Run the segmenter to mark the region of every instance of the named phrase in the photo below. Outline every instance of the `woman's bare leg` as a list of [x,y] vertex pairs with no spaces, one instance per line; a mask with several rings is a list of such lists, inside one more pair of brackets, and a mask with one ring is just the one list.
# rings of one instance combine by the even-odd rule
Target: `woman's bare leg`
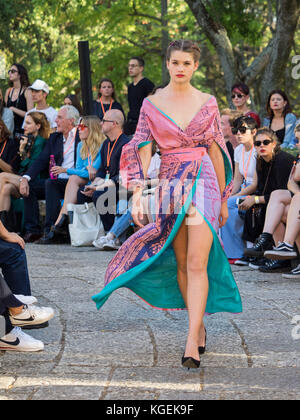
[[263,232],[272,234],[273,235],[278,225],[279,225],[285,210],[286,206],[290,204],[291,200],[291,193],[287,190],[277,190],[272,192],[267,208],[264,227]]
[[284,241],[285,242],[293,246],[300,231],[300,219],[298,218],[299,214],[300,206],[300,193],[299,193],[294,196],[292,200],[289,208],[286,226],[286,230],[285,234]]
[[6,173],[2,173],[0,177],[0,211],[8,211],[10,210],[11,202],[11,195],[16,198],[20,197],[19,190],[19,182],[20,176],[13,174]]
[[56,220],[55,224],[56,226],[59,222],[63,214],[67,215],[67,205],[70,204],[76,204],[77,202],[77,195],[79,187],[86,185],[88,181],[87,180],[76,175],[72,175],[69,179],[66,187],[64,199],[64,203],[57,220]]
[[209,256],[213,240],[213,235],[209,227],[201,215],[196,211],[194,216],[187,218],[188,226],[187,274],[188,281],[187,284],[187,299],[189,318],[189,330],[185,353],[185,357],[192,357],[196,360],[199,360],[198,345],[204,346],[205,339],[205,335],[203,327],[203,320],[207,303],[209,285],[208,281],[207,268]]

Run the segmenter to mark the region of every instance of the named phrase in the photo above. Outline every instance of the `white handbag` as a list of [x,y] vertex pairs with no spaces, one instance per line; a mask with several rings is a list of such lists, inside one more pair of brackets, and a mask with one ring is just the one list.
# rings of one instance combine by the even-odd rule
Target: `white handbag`
[[71,241],[71,245],[75,247],[88,246],[92,246],[93,242],[100,236],[105,235],[104,229],[99,215],[95,207],[94,203],[87,203],[80,205],[68,204],[67,208],[68,212],[73,212],[73,222],[69,226],[69,230]]

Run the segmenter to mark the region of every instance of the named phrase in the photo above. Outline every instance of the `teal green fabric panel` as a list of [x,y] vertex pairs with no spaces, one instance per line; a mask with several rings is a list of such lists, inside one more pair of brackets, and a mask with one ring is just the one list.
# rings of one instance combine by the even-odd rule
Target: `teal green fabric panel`
[[150,143],[152,143],[152,141],[147,141],[143,142],[138,145],[138,149],[140,149],[145,146],[149,144]]

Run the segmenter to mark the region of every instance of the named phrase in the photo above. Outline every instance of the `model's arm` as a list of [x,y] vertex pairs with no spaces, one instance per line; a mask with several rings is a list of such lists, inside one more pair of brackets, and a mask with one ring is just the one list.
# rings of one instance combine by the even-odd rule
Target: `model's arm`
[[[226,186],[224,159],[220,147],[214,141],[208,151],[210,157],[214,167],[219,185],[221,195],[222,197]],[[222,202],[220,216],[219,220],[220,228],[224,226],[228,218],[228,213],[227,200]]]
[[239,164],[237,163],[235,163],[235,172],[234,176],[233,185],[232,196],[237,195],[241,195],[240,193],[240,189],[243,181],[243,177],[239,170]]

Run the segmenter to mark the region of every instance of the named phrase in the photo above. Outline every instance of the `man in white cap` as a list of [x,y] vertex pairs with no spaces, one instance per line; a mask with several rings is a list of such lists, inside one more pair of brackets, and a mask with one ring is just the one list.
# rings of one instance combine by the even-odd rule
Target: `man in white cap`
[[[43,80],[37,79],[29,88],[32,92],[32,99],[35,104],[35,108],[32,109],[25,114],[25,119],[28,113],[37,111],[45,114],[50,124],[53,133],[56,128],[56,122],[55,122],[57,115],[57,111],[52,107],[47,104],[47,97],[50,91],[48,86]],[[24,129],[24,123],[23,126]]]

